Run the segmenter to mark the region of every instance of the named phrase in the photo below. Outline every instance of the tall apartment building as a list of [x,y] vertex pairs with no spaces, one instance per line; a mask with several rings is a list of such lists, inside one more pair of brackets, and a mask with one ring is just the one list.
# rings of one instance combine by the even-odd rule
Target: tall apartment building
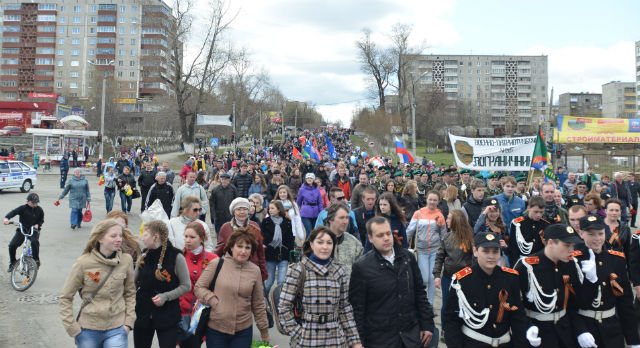
[[640,41],[636,41],[635,44],[635,52],[636,60],[635,58],[636,64],[636,105],[637,115],[640,116]]
[[540,117],[546,118],[548,111],[548,96],[547,92],[548,80],[548,56],[460,55],[419,55],[412,58],[411,73],[421,90],[435,89],[445,93],[449,100],[462,101],[471,106],[470,110],[476,114],[478,126],[495,128],[497,134],[531,133],[535,131]]
[[113,93],[115,98],[128,101],[133,107],[137,98],[149,98],[155,95],[169,93],[170,89],[164,78],[170,68],[168,31],[171,9],[161,1],[142,0],[37,0],[33,2],[12,3],[3,0],[0,4],[0,35],[2,46],[0,57],[0,100],[10,101],[27,98],[30,92],[56,93],[61,96],[87,98],[93,96],[92,89],[99,88],[104,72],[115,79],[117,85]]
[[564,93],[559,95],[559,115],[591,117],[602,117],[602,94],[596,93]]
[[636,117],[636,82],[627,82],[613,81],[602,85],[602,116],[609,118],[632,118]]

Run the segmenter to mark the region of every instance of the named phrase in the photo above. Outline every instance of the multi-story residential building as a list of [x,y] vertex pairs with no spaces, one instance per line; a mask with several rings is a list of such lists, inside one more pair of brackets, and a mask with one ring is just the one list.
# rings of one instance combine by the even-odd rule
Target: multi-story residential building
[[564,93],[559,95],[559,115],[591,117],[602,117],[602,94],[596,93],[588,93],[583,92],[579,93]]
[[637,115],[640,116],[640,41],[636,41],[635,44],[635,52],[636,60],[635,58],[636,64],[636,105]]
[[136,100],[170,92],[170,88],[164,78],[170,70],[169,52],[170,48],[168,28],[171,12],[169,6],[160,1],[142,0],[40,0],[36,2],[10,2],[15,0],[9,0],[0,2],[0,35],[2,46],[0,57],[0,100],[12,101],[27,98],[29,93],[36,92],[54,93],[69,97],[89,98],[98,90],[105,71],[108,77],[113,77],[115,85],[112,94],[117,99],[135,105]]
[[609,118],[632,118],[636,117],[636,82],[627,82],[613,81],[602,85],[602,116]]
[[534,132],[541,117],[546,120],[548,112],[548,56],[463,55],[418,55],[411,58],[411,75],[419,90],[434,89],[445,93],[448,100],[463,101],[475,115],[478,126],[495,128],[495,133],[509,135]]

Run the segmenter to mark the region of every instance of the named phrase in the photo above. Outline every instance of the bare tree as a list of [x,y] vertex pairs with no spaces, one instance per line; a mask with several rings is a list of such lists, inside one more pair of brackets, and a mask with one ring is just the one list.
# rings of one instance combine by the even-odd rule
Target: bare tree
[[173,8],[173,15],[170,31],[170,39],[172,75],[166,80],[172,85],[175,95],[183,142],[188,145],[193,141],[196,118],[207,95],[211,95],[227,67],[232,60],[233,50],[224,35],[235,18],[237,14],[230,14],[228,4],[223,0],[210,0],[210,11],[205,28],[198,26],[199,30],[205,30],[198,33],[205,38],[195,47],[199,47],[193,58],[188,63],[183,60],[183,44],[191,38],[193,20],[194,0],[175,0]]
[[391,40],[393,45],[392,50],[395,67],[395,81],[392,81],[392,86],[396,88],[398,96],[398,103],[401,122],[403,131],[407,131],[407,125],[410,113],[411,100],[409,100],[410,89],[412,85],[417,77],[411,76],[411,66],[416,56],[422,52],[423,48],[410,46],[409,39],[412,32],[412,26],[407,24],[397,23],[392,27]]
[[371,40],[371,30],[366,27],[363,31],[363,36],[355,43],[358,50],[358,59],[361,65],[361,70],[368,75],[367,80],[373,80],[371,86],[372,93],[376,93],[379,103],[378,108],[384,109],[385,101],[385,91],[389,83],[389,78],[395,71],[395,66],[392,53],[389,49],[379,48],[376,43]]

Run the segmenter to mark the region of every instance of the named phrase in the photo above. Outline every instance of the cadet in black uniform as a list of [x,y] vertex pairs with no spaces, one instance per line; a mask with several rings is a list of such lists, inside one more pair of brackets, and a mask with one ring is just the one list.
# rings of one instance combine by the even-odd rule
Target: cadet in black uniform
[[[529,257],[524,257],[517,262],[514,268],[519,272],[519,279],[525,312],[533,324],[538,328],[542,347],[573,347],[577,344],[572,329],[572,324],[579,320],[575,302],[575,289],[580,286],[578,273],[573,261],[569,263],[574,251],[574,244],[581,241],[576,231],[570,226],[563,224],[548,225],[544,231],[546,242],[545,248],[537,253]],[[529,338],[529,330],[526,337]]]
[[632,347],[640,347],[640,337],[637,330],[637,321],[633,306],[633,294],[630,290],[624,253],[607,248],[605,241],[605,230],[606,226],[602,220],[593,215],[580,218],[580,235],[586,244],[580,250],[576,250],[573,255],[579,273],[582,273],[582,285],[577,289],[577,303],[578,313],[582,319],[574,323],[574,331],[581,347],[624,347],[625,341]]
[[522,256],[528,256],[536,253],[544,248],[544,230],[549,224],[549,222],[541,218],[545,210],[545,203],[543,197],[535,196],[528,201],[528,208],[524,215],[513,220],[509,229],[508,248],[506,253],[512,266]]
[[[477,259],[477,264],[463,269],[454,275],[444,314],[444,325],[447,329],[445,333],[445,341],[448,347],[523,347],[529,344],[525,338],[528,321],[524,313],[520,297],[517,272],[513,269],[497,266],[500,255],[499,237],[493,232],[482,232],[475,235],[473,251],[474,255]],[[464,304],[461,309],[460,303]]]
[[568,197],[566,204],[567,209],[575,205],[583,205],[584,207],[584,198],[586,194],[586,190],[587,188],[586,183],[582,182],[578,182],[576,186],[576,193]]

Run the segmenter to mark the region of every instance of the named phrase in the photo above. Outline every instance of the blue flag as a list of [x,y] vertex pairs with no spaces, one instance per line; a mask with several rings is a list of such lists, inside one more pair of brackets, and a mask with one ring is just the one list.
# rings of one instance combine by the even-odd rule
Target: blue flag
[[315,162],[320,162],[320,159],[318,155],[312,145],[311,142],[306,142],[305,149],[304,147],[303,155],[304,157],[309,156],[310,159],[314,159],[317,161]]
[[330,155],[330,158],[333,160],[338,158],[338,155],[327,134],[325,133],[327,148],[328,151]]

